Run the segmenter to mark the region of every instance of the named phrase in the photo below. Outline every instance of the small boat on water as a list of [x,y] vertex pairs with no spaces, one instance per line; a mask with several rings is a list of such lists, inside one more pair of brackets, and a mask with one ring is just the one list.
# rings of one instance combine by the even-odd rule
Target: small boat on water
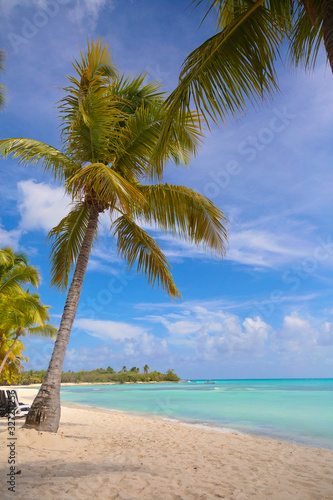
[[208,380],[203,383],[207,384],[215,384],[215,381],[208,381]]

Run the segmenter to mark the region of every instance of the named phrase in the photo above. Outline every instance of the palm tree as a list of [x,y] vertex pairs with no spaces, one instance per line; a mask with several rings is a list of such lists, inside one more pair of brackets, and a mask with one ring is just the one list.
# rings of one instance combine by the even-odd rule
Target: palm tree
[[[7,310],[11,308],[12,302],[16,300],[19,297],[25,294],[25,292],[22,286],[28,283],[36,287],[38,286],[40,277],[37,269],[29,265],[26,257],[24,254],[15,252],[9,247],[0,249],[0,312],[2,308],[2,312],[0,319],[3,322],[6,317]],[[0,327],[0,349],[3,350],[8,341],[5,329]]]
[[[28,265],[27,257],[22,253],[14,252],[12,248],[8,247],[0,249],[0,311],[2,310],[0,321],[4,321],[7,314],[7,310],[11,309],[13,304],[19,296],[24,296],[25,292],[21,285],[30,284],[37,288],[40,278],[38,270],[34,267]],[[0,349],[7,340],[6,332],[3,328],[0,328]]]
[[179,120],[188,110],[192,101],[208,123],[210,119],[215,123],[221,121],[225,123],[232,118],[243,116],[249,104],[256,107],[275,93],[278,89],[278,85],[275,64],[280,55],[280,49],[283,42],[289,45],[289,57],[292,63],[310,68],[314,66],[320,47],[324,44],[330,65],[333,72],[333,5],[332,0],[192,0],[191,5],[207,4],[206,16],[215,12],[217,20],[217,32],[186,57],[181,69],[178,85],[166,101],[169,111],[166,116],[159,146],[161,152],[165,149],[171,130],[171,124],[175,117]]
[[146,363],[144,367],[143,366],[144,373],[149,373],[149,367]]
[[34,287],[37,287],[39,283],[40,277],[38,270],[34,267],[28,265],[27,257],[22,253],[14,252],[12,248],[7,247],[0,249],[0,301],[4,298],[15,297],[18,295],[25,293],[21,285],[30,284]]
[[[5,102],[4,91],[5,93],[5,88],[1,83],[0,85],[0,111],[2,107],[3,108]],[[0,48],[0,73],[3,71],[4,67],[4,60],[5,54]]]
[[202,244],[217,255],[224,256],[227,235],[225,216],[210,200],[188,188],[161,183],[165,164],[172,159],[178,164],[187,163],[200,144],[199,119],[195,114],[189,112],[181,123],[173,121],[169,141],[164,153],[159,155],[156,148],[165,116],[164,100],[156,83],[145,84],[143,75],[133,79],[116,76],[108,47],[98,40],[88,45],[88,54],[73,64],[79,78],[69,77],[71,85],[65,88],[66,95],[61,101],[63,152],[46,144],[22,138],[0,141],[0,152],[4,157],[10,154],[27,164],[41,160],[45,169],[53,172],[56,178],[64,181],[66,190],[73,197],[73,206],[69,213],[50,233],[52,240],[52,284],[64,289],[68,286],[68,274],[75,267],[51,360],[40,390],[27,417],[25,426],[53,432],[58,430],[60,415],[60,383],[63,362],[78,304],[90,252],[97,232],[99,215],[108,211],[112,220],[112,231],[117,240],[118,253],[127,261],[130,270],[137,262],[137,271],[143,273],[151,285],[161,285],[170,297],[180,297],[179,292],[172,278],[169,263],[156,241],[138,223],[143,221],[198,245]]
[[48,306],[44,306],[41,302],[38,294],[31,294],[23,289],[23,285],[27,284],[31,284],[35,287],[39,286],[40,276],[38,270],[34,267],[29,265],[27,258],[23,253],[14,252],[11,247],[0,248],[0,345],[2,360],[0,364],[0,376],[20,336],[40,334],[44,336],[51,337],[55,336],[56,330],[53,326],[44,324],[49,319]]
[[[25,350],[23,343],[18,340],[9,355],[6,363],[0,377],[0,382],[15,383],[18,381],[21,373],[24,368],[22,365],[22,361],[28,361],[28,358],[24,357],[21,352]],[[2,360],[5,354],[9,349],[11,345],[11,340],[7,339],[2,343],[0,343],[0,360]]]
[[[0,377],[6,364],[7,360],[12,352],[19,338],[28,335],[40,335],[45,337],[54,338],[56,335],[56,328],[46,323],[50,318],[48,311],[49,307],[42,304],[38,294],[30,294],[28,291],[15,297],[11,296],[0,299],[0,329],[2,340],[2,350],[3,358],[0,367]],[[7,347],[6,353],[3,348],[5,338]]]

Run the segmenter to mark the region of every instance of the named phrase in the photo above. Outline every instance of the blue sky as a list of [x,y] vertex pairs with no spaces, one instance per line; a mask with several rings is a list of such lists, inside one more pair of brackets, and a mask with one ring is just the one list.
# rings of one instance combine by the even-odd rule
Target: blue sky
[[[315,72],[291,71],[279,64],[280,93],[258,111],[250,110],[246,117],[226,127],[214,128],[188,170],[169,165],[165,177],[166,181],[191,187],[211,198],[226,214],[230,222],[230,241],[225,260],[215,260],[200,249],[153,231],[168,256],[176,283],[182,294],[182,301],[171,302],[161,290],[151,289],[142,276],[127,272],[108,233],[109,222],[105,217],[100,224],[100,236],[92,254],[64,367],[73,370],[112,366],[116,369],[147,364],[153,369],[165,370],[171,367],[183,378],[332,377],[333,345],[333,279],[332,172],[333,78],[322,53]],[[0,116],[1,137],[29,137],[60,147],[56,103],[62,96],[60,88],[66,84],[65,75],[73,73],[70,63],[86,45],[87,37],[101,36],[110,45],[114,60],[121,72],[136,74],[146,72],[148,80],[162,80],[166,93],[174,89],[181,64],[187,54],[214,32],[210,20],[199,27],[202,12],[186,9],[189,0],[113,0],[0,0],[1,46],[8,54],[2,81],[8,88],[7,106]],[[47,233],[65,215],[68,203],[60,187],[37,167],[23,168],[10,158],[0,162],[1,201],[0,224],[0,243],[26,252],[32,265],[39,266],[43,279],[39,292],[44,303],[51,305],[52,323],[59,324],[65,297],[49,287],[49,246],[45,243]],[[47,367],[53,345],[49,340],[25,338],[26,354],[31,360],[26,368],[41,369]]]

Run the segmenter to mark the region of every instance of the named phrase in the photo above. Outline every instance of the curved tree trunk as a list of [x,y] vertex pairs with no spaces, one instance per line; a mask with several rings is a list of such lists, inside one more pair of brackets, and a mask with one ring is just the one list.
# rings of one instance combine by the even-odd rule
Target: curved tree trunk
[[61,408],[60,405],[60,388],[62,368],[71,331],[78,305],[84,278],[92,245],[97,228],[99,211],[96,207],[91,207],[87,229],[77,261],[71,285],[67,297],[57,337],[49,366],[39,391],[26,418],[24,428],[34,428],[41,431],[57,432],[59,425]]
[[324,42],[326,50],[332,71],[333,73],[333,4],[332,0],[321,0],[323,21],[323,28]]
[[16,335],[12,344],[6,354],[1,363],[0,368],[0,377],[1,375],[1,374],[9,356],[13,349],[17,341],[19,336],[21,335],[21,332],[20,327],[17,331]]

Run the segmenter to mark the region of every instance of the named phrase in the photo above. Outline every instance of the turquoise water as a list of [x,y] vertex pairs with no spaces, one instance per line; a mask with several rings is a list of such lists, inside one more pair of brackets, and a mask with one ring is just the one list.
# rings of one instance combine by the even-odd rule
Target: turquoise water
[[193,424],[198,424],[249,433],[256,433],[304,445],[333,449],[333,379],[289,379],[287,380],[219,380],[208,384],[203,381],[191,381],[186,383],[77,386],[61,387],[61,401],[103,408],[176,419]]

